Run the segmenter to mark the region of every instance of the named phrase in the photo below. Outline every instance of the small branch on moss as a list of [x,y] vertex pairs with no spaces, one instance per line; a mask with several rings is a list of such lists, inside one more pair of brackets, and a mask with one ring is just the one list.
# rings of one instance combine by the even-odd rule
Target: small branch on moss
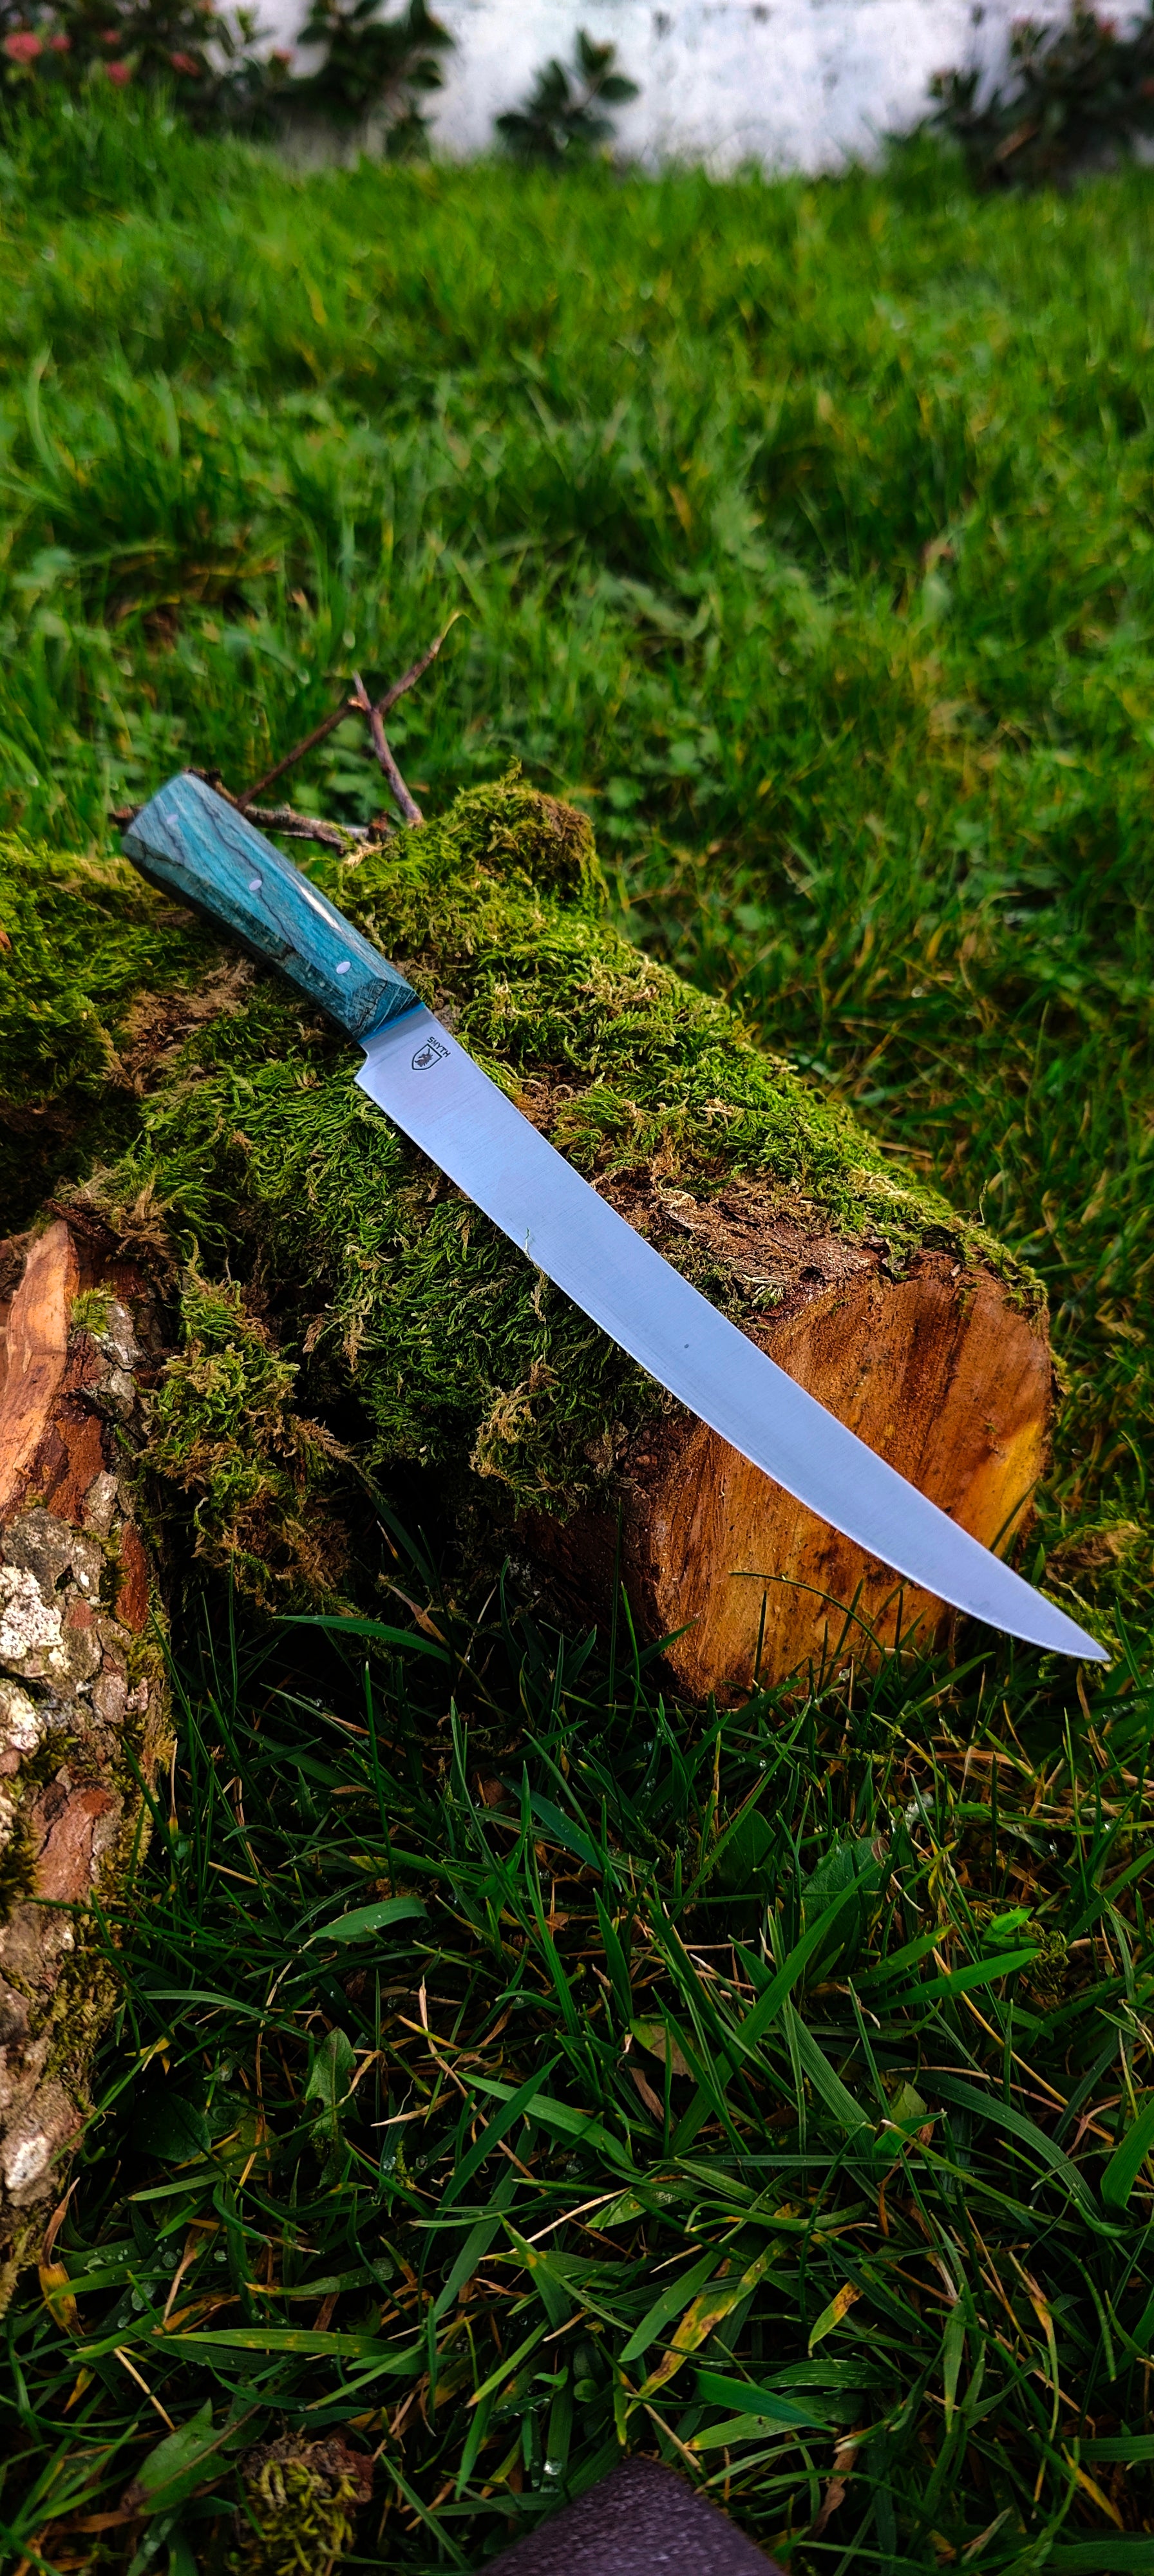
[[359,674],[354,674],[354,683],[357,694],[355,702],[368,719],[375,754],[397,806],[405,822],[411,825],[421,825],[424,819],[400,772],[385,735],[381,706],[371,702]]
[[[420,679],[438,654],[459,612],[455,612],[442,632],[402,677],[386,691],[374,709],[364,703],[363,683],[356,682],[361,694],[345,698],[321,723],[236,799],[240,811],[248,810],[253,800],[326,739],[349,714],[358,710],[384,718],[401,697]],[[412,821],[414,816],[406,812],[406,820]]]
[[227,787],[222,772],[217,768],[208,768],[191,766],[189,774],[201,780],[230,804],[238,807],[239,801]]
[[[342,856],[350,854],[350,844],[362,857],[371,845],[392,834],[393,827],[388,817],[383,813],[367,827],[329,821],[301,813],[290,806],[260,807],[250,805],[246,810],[247,819],[265,830],[274,830],[284,836],[314,842],[332,849]],[[109,819],[121,830],[128,827],[142,809],[138,807],[114,808]],[[237,803],[214,775],[210,783],[233,804]],[[0,946],[6,944],[5,936],[0,930]]]
[[359,848],[392,832],[392,826],[384,815],[370,828],[327,821],[300,813],[289,806],[261,807],[250,805],[246,808],[247,819],[264,830],[274,830],[287,837],[309,840],[333,849],[343,855],[351,842]]

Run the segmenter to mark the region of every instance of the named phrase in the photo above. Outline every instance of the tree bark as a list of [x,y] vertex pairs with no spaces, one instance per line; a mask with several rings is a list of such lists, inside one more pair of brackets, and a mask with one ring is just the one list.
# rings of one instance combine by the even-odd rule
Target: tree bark
[[34,2253],[86,2112],[92,2056],[111,2007],[112,1985],[96,1934],[92,1905],[115,1909],[127,1890],[147,1834],[148,1812],[140,1781],[153,1778],[168,1746],[167,1698],[149,1551],[133,1495],[133,1463],[155,1330],[152,1306],[139,1278],[90,1235],[57,1217],[44,1232],[0,1246],[0,1914],[0,2303],[19,2264]]

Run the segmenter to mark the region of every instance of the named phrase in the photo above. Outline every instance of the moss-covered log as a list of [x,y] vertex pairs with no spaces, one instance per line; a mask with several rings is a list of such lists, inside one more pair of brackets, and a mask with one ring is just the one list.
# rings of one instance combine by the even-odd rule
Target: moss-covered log
[[[117,863],[54,858],[7,843],[0,912],[11,934],[0,1066],[22,1128],[15,1159],[35,1162],[35,1199],[51,1186],[174,1279],[173,1358],[153,1413],[150,1460],[192,1502],[199,1546],[267,1595],[348,1582],[333,1519],[334,1431],[374,1475],[419,1471],[474,1552],[527,1543],[598,1612],[606,1605],[617,1546],[640,1620],[652,1635],[691,1625],[668,1656],[684,1686],[699,1693],[789,1671],[840,1633],[839,1603],[891,1631],[894,1585],[676,1408],[526,1263],[350,1084],[354,1054],[275,977],[258,971]],[[990,1237],[888,1163],[846,1110],[761,1047],[736,1015],[639,952],[606,920],[588,823],[512,779],[461,797],[442,822],[403,832],[356,863],[318,861],[313,872],[600,1191],[758,1341],[981,1537],[991,1540],[1025,1508],[1043,1456],[1051,1392],[1045,1317],[1037,1282]]]
[[151,1568],[132,1500],[132,1447],[139,1438],[151,1301],[139,1278],[112,1258],[102,1235],[57,1220],[30,1240],[0,1244],[0,1942],[0,2306],[19,2259],[37,2246],[47,2212],[62,2189],[62,2161],[83,2120],[92,2053],[110,2005],[111,1982],[93,1934],[92,1897],[112,1906],[122,1897],[147,1824],[141,1782],[154,1772],[166,1745],[164,1662],[154,1634]]

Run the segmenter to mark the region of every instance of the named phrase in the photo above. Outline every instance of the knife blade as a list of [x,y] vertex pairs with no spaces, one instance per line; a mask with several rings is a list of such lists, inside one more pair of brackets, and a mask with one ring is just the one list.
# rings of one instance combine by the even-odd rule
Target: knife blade
[[163,787],[126,830],[123,846],[144,874],[225,924],[299,983],[366,1051],[356,1080],[380,1109],[491,1219],[516,1247],[660,1385],[798,1501],[896,1573],[943,1602],[1044,1650],[1105,1662],[1106,1652],[1079,1625],[959,1526],[799,1385],[671,1266],[537,1131],[389,963],[237,809],[189,772]]

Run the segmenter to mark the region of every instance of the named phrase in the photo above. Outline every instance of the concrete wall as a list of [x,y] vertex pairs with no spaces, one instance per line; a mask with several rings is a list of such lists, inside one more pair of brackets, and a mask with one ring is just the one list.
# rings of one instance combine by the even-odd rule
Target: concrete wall
[[[445,89],[433,110],[437,150],[457,158],[491,149],[493,116],[522,100],[539,65],[552,54],[568,59],[578,25],[617,44],[622,68],[640,83],[641,97],[618,118],[621,147],[649,164],[680,158],[703,162],[721,173],[751,159],[771,170],[832,168],[853,157],[871,156],[885,132],[907,129],[926,108],[929,76],[941,67],[1000,53],[1009,20],[1026,6],[1049,15],[1035,0],[989,0],[976,12],[970,0],[661,0],[442,0],[435,4],[456,40]],[[291,40],[304,13],[301,0],[267,0],[260,14],[282,41]]]
[[442,0],[441,13],[459,44],[437,124],[441,147],[456,155],[484,149],[497,111],[520,100],[539,64],[551,54],[569,55],[577,25],[618,44],[621,66],[640,84],[641,96],[619,116],[618,131],[622,147],[650,162],[686,157],[725,171],[749,159],[772,169],[818,169],[873,151],[884,132],[908,127],[925,108],[928,79],[936,68],[966,59],[973,39],[970,0],[662,0],[583,0]]

